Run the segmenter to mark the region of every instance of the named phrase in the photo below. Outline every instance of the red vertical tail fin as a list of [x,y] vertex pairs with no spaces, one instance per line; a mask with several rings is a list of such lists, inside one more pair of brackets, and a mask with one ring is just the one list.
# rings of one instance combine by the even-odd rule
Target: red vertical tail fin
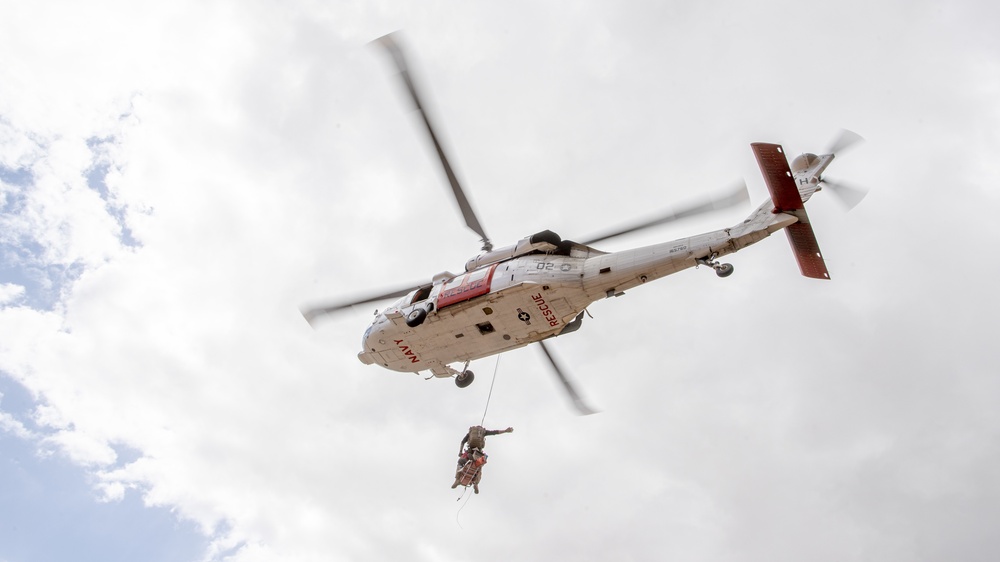
[[800,194],[782,147],[776,144],[762,143],[752,143],[752,148],[771,196],[774,206],[773,213],[785,213],[796,217],[798,221],[785,228],[790,244],[799,266],[802,275],[812,278],[829,279],[829,274],[823,259]]

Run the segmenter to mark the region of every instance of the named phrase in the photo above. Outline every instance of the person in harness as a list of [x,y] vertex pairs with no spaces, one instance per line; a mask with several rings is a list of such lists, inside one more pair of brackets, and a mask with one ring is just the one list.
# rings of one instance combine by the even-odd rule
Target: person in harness
[[[482,466],[486,461],[486,456],[483,452],[485,445],[485,437],[500,434],[513,432],[513,428],[509,427],[503,430],[488,430],[481,426],[472,426],[460,443],[458,465],[454,482],[451,488],[455,488],[460,484],[466,485],[472,484],[475,494],[479,493],[478,483],[480,482],[482,474]],[[474,475],[470,482],[463,482],[463,478],[474,470]],[[467,468],[467,463],[473,463]]]

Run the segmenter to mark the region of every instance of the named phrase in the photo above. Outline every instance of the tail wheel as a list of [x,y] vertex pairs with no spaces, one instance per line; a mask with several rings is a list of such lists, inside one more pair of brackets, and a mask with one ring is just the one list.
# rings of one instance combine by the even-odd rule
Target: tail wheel
[[470,370],[466,370],[456,377],[455,381],[456,385],[460,388],[464,388],[469,386],[473,382],[474,378],[474,373]]

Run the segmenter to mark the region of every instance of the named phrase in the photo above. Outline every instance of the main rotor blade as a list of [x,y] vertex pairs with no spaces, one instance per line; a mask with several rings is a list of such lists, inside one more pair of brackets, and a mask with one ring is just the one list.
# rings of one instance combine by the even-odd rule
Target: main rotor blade
[[636,224],[625,226],[610,232],[602,234],[587,239],[581,244],[588,245],[615,237],[672,222],[685,218],[737,205],[749,201],[749,194],[745,182],[741,182],[736,189],[725,195],[698,203],[676,210],[671,210],[653,219]]
[[385,293],[358,298],[347,302],[342,302],[310,307],[301,309],[302,314],[307,321],[311,325],[320,317],[349,308],[356,305],[402,297],[420,286],[411,286]]
[[851,186],[838,181],[834,181],[824,178],[820,182],[830,189],[838,198],[848,210],[852,209],[864,199],[867,194],[867,190]]
[[443,148],[438,139],[429,117],[422,104],[409,70],[403,52],[394,38],[394,34],[390,33],[376,40],[386,49],[391,56],[406,88],[410,96],[421,116],[429,136],[434,146],[455,197],[468,227],[481,236],[484,245],[483,250],[488,251],[492,249],[492,245],[470,204],[458,179],[451,166]]
[[597,412],[587,406],[572,385],[543,341],[538,342],[552,366],[553,369],[576,408],[581,415],[589,415]]
[[831,144],[827,150],[827,154],[836,154],[840,153],[859,142],[865,140],[860,135],[846,129],[841,129],[839,135]]

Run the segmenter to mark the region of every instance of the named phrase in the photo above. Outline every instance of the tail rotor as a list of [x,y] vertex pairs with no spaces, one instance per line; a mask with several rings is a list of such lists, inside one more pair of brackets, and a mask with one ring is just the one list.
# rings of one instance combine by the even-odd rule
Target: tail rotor
[[852,209],[864,199],[868,192],[867,190],[851,186],[839,181],[835,181],[823,178],[820,183],[829,189],[845,207],[848,211]]
[[[825,178],[821,178],[820,183],[831,191],[848,211],[852,209],[864,199],[867,194],[868,190]],[[852,147],[864,141],[862,136],[843,128],[827,149],[827,153],[836,157]]]

